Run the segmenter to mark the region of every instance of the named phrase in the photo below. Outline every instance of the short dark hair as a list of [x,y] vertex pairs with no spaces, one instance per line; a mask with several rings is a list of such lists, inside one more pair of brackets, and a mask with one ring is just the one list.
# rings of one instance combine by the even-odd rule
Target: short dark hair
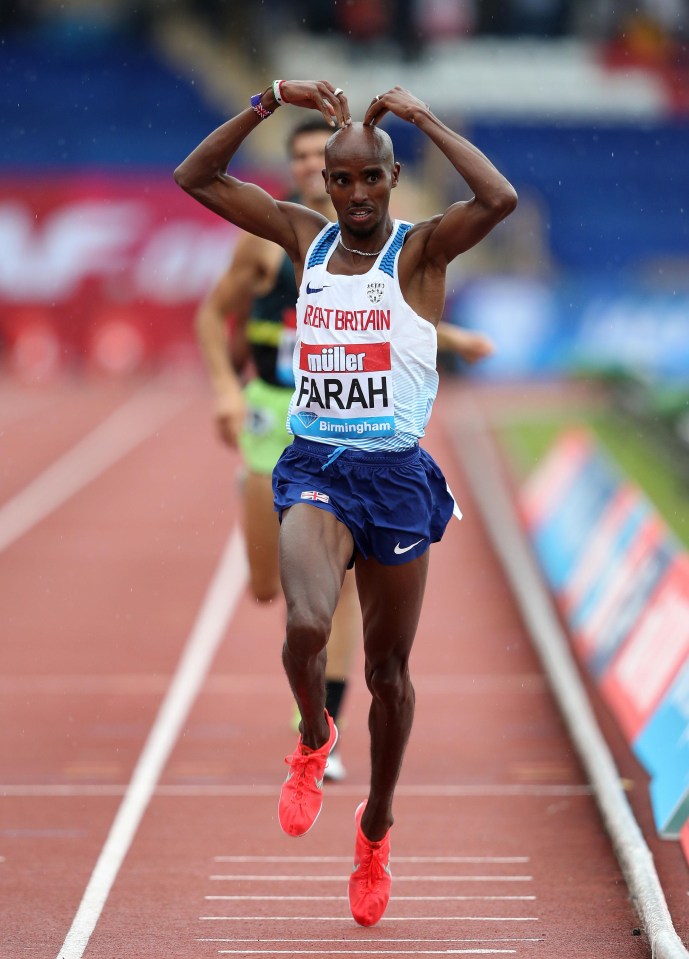
[[333,129],[327,122],[321,114],[317,114],[302,121],[293,128],[287,138],[286,145],[288,156],[291,157],[295,141],[300,135],[316,132],[326,132],[332,135]]

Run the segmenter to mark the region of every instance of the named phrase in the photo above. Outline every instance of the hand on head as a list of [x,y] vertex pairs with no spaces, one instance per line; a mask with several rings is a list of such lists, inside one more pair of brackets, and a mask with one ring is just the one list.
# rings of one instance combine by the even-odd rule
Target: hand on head
[[[327,81],[309,81],[283,80],[278,83],[282,98],[281,102],[320,111],[330,126],[334,128],[341,128],[351,125],[351,114],[347,98],[342,88]],[[396,86],[390,90],[375,96],[368,107],[363,121],[364,125],[376,126],[389,111],[404,120],[414,123],[420,114],[429,112],[430,107],[401,86]]]
[[343,90],[327,81],[290,81],[281,81],[280,87],[284,102],[292,105],[319,110],[329,124],[333,127],[343,127],[351,124],[351,116],[348,102]]
[[387,113],[392,113],[401,119],[414,123],[419,111],[428,112],[430,108],[411,93],[403,88],[396,86],[387,92],[374,96],[367,110],[363,121],[364,125],[376,126]]

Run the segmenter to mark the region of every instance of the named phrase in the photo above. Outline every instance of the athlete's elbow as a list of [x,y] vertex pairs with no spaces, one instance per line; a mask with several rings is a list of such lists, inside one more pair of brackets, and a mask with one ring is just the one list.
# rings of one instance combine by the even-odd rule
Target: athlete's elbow
[[186,192],[192,194],[197,184],[196,180],[193,175],[186,161],[184,161],[173,171],[173,179],[178,186]]
[[502,220],[513,212],[517,206],[518,202],[518,196],[516,190],[506,179],[497,191],[493,193],[490,203],[490,208],[497,221]]
[[177,185],[186,192],[196,197],[208,187],[213,178],[207,171],[202,169],[200,165],[188,157],[173,171],[173,177]]

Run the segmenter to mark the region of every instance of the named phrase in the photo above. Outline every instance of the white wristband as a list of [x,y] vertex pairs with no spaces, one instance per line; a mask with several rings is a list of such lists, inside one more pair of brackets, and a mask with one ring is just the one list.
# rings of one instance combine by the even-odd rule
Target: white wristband
[[283,105],[284,101],[280,91],[280,84],[284,81],[274,80],[272,83],[272,88],[274,97],[278,105]]

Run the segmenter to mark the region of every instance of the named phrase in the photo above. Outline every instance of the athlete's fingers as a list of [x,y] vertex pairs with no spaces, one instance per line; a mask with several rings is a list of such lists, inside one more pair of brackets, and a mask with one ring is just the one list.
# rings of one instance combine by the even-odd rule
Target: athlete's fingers
[[[344,126],[351,122],[349,106],[343,91],[327,81],[281,81],[281,86],[283,102],[302,107],[318,110],[331,127]],[[336,88],[339,92],[336,96],[335,92]]]
[[333,87],[330,83],[324,81],[318,85],[318,93],[321,102],[319,106],[325,118],[330,125],[342,127],[351,122],[351,117],[347,100],[342,89]]
[[364,125],[368,125],[375,126],[389,111],[385,105],[385,95],[375,95],[366,112],[364,119]]
[[345,120],[340,103],[333,103],[329,96],[321,97],[321,111],[327,122],[334,127],[341,127],[345,125]]
[[347,98],[343,90],[339,87],[337,87],[334,92],[334,96],[337,97],[341,107],[342,117],[342,121],[345,126],[351,124],[351,114]]

